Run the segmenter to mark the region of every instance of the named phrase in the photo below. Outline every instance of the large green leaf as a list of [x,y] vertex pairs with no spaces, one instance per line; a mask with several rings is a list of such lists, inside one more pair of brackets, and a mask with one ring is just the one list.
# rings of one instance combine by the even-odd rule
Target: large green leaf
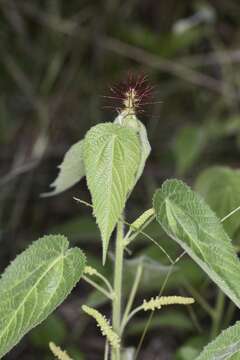
[[87,183],[91,193],[94,211],[101,233],[103,244],[103,262],[105,262],[109,240],[117,222],[119,219],[124,208],[128,193],[131,191],[135,181],[141,157],[141,149],[138,137],[134,130],[120,125],[109,123],[97,125],[89,130],[84,141],[84,160],[86,171]]
[[182,182],[177,180],[167,180],[160,189],[156,191],[153,201],[157,220],[170,237],[177,241],[181,246],[193,259],[209,276],[231,299],[240,308],[240,264],[230,239],[215,214],[205,202],[200,195],[194,192],[186,185]]
[[74,185],[82,179],[85,175],[85,169],[83,159],[83,140],[81,140],[70,147],[70,148],[66,153],[64,157],[63,161],[59,167],[60,171],[55,181],[51,183],[50,187],[54,187],[54,190],[47,193],[42,194],[43,198],[44,197],[56,195],[68,189]]
[[230,327],[222,332],[217,338],[205,347],[205,348],[197,358],[196,360],[225,360],[229,359],[234,360],[240,360],[240,322],[237,322],[234,326]]
[[[229,213],[236,208],[240,206],[240,171],[236,170],[226,167],[218,166],[214,166],[203,171],[198,177],[195,185],[195,189],[202,194],[204,198],[207,202],[220,218],[224,217]],[[236,231],[240,226],[240,222],[239,211],[226,220],[223,224],[226,230],[230,236],[233,236]]]
[[0,357],[7,353],[28,331],[43,321],[66,297],[79,280],[83,271],[85,264],[85,257],[79,248],[68,249],[68,241],[64,236],[58,235],[50,235],[42,238],[35,242],[26,250],[22,253],[7,267],[0,280]]

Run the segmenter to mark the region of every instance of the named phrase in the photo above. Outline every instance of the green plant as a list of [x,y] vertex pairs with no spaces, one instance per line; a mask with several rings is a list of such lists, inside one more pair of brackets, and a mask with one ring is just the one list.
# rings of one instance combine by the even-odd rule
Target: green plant
[[[44,196],[56,195],[68,189],[86,176],[88,186],[92,199],[92,205],[76,198],[76,200],[92,208],[97,223],[100,230],[102,242],[102,265],[106,264],[111,236],[116,228],[113,278],[108,278],[90,264],[86,264],[85,257],[79,248],[68,249],[68,241],[64,236],[58,235],[45,236],[32,245],[12,262],[4,273],[0,281],[0,313],[1,317],[0,344],[0,356],[6,354],[26,333],[45,319],[66,297],[81,277],[112,303],[112,317],[111,322],[98,310],[88,305],[83,305],[82,310],[96,321],[106,341],[104,360],[108,360],[110,350],[112,360],[124,360],[124,334],[131,319],[140,311],[150,311],[150,320],[154,311],[168,305],[178,304],[189,305],[194,302],[194,298],[181,296],[162,296],[170,275],[178,261],[186,254],[192,258],[233,302],[236,306],[240,308],[240,265],[233,246],[219,219],[203,199],[180,180],[167,180],[155,193],[153,199],[153,207],[144,211],[131,225],[125,218],[125,206],[143,170],[151,149],[144,125],[138,120],[136,113],[142,102],[142,98],[150,89],[144,85],[144,79],[139,79],[134,83],[131,79],[126,89],[115,97],[122,97],[122,108],[114,122],[98,124],[90,129],[83,140],[72,146],[65,156],[60,168],[60,172],[57,178],[52,184],[54,190]],[[140,257],[134,262],[135,275],[123,309],[123,284],[124,268],[130,265],[124,259],[124,254],[140,235],[144,235],[156,244],[170,262],[159,295],[134,306],[139,285],[145,271],[159,271],[158,267],[146,257]],[[201,353],[197,359],[226,359],[239,353],[240,345],[238,339],[240,334],[239,323],[223,333]],[[165,233],[182,247],[183,251],[174,260],[163,247],[148,235],[144,230],[156,219]],[[222,295],[219,291],[218,311],[206,305],[214,320],[213,335],[219,334],[219,312],[223,306]],[[50,349],[60,359],[70,359],[66,352],[51,342]],[[131,355],[131,359],[137,359],[139,348]],[[188,348],[188,353],[196,354],[196,349]],[[147,329],[145,326],[142,339]],[[220,350],[219,343],[224,345]]]

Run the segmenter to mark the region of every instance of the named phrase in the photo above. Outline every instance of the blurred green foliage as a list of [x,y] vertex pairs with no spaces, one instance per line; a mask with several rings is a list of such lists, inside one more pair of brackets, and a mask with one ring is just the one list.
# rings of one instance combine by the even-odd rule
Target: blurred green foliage
[[[0,5],[0,69],[1,73],[0,110],[0,215],[1,269],[37,235],[54,231],[67,235],[71,241],[85,248],[90,264],[102,270],[100,261],[101,247],[99,233],[91,214],[91,209],[81,206],[73,200],[73,196],[90,201],[84,182],[56,198],[40,199],[39,194],[46,191],[48,185],[57,173],[57,166],[68,148],[82,137],[91,125],[104,121],[112,121],[117,114],[115,102],[101,96],[109,95],[109,86],[125,79],[127,72],[146,73],[154,87],[153,96],[141,117],[147,128],[152,149],[151,157],[146,166],[145,174],[139,182],[127,207],[127,216],[130,221],[150,206],[153,190],[169,177],[177,176],[195,185],[219,216],[223,217],[239,205],[240,112],[239,108],[240,80],[239,69],[240,5],[238,0],[218,1],[192,1],[162,0],[124,1],[118,0],[100,1],[24,0],[1,0]],[[96,342],[96,331],[80,311],[81,299],[77,288],[73,296],[74,300],[63,303],[61,318],[57,313],[12,351],[5,359],[29,359],[46,356],[48,340],[53,340],[70,350],[74,346],[74,359],[81,359],[81,353],[86,353],[86,359],[99,359],[104,345],[103,341]],[[161,338],[162,329],[172,328],[176,333],[175,349],[165,344],[164,354],[173,354],[178,347],[176,359],[192,359],[206,341],[201,334],[211,326],[208,314],[201,306],[194,306],[192,313],[165,312],[154,317],[148,332],[154,338]],[[142,234],[132,245],[126,261],[127,274],[124,283],[125,293],[129,291],[137,264],[134,259],[139,255],[143,256],[144,270],[139,299],[156,294],[160,289],[170,264],[160,249]],[[197,266],[186,256],[179,261],[167,282],[166,293],[195,293],[214,306],[216,290]],[[153,223],[145,231],[175,259],[181,250],[169,239],[160,233],[160,227]],[[238,212],[224,224],[237,247],[239,237]],[[144,324],[141,316],[127,328],[136,346]],[[86,286],[85,295],[91,303],[108,307],[101,297]],[[235,309],[230,310],[226,303],[229,323],[235,315]],[[112,274],[111,264],[114,259],[110,258],[104,272]],[[199,346],[190,342],[193,336],[200,338]],[[144,344],[146,352],[151,345],[147,340]],[[67,329],[75,325],[70,335]],[[179,337],[179,327],[183,332]]]

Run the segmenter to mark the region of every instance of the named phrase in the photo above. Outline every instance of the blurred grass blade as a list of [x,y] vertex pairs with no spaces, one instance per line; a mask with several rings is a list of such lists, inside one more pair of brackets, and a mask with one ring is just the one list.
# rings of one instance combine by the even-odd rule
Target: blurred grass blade
[[15,346],[26,333],[45,319],[66,297],[79,280],[83,271],[85,264],[85,257],[79,248],[68,249],[68,241],[64,236],[58,235],[50,235],[42,238],[33,243],[29,248],[19,255],[7,268],[3,274],[0,283],[0,358]]
[[201,197],[182,182],[177,180],[169,180],[164,182],[161,189],[157,190],[153,201],[157,220],[169,236],[175,240],[193,259],[237,306],[240,307],[240,264],[230,239],[224,230],[222,225],[214,213]]

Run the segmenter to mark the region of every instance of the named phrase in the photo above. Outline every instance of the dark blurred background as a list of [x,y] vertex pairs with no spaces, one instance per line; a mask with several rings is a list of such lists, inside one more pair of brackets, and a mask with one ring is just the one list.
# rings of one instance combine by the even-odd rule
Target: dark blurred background
[[[101,258],[101,241],[89,209],[75,202],[73,196],[90,201],[85,180],[62,195],[46,199],[40,198],[58,173],[57,167],[67,149],[82,137],[90,127],[100,122],[112,121],[117,114],[115,109],[105,108],[110,104],[102,97],[109,93],[109,86],[125,79],[128,72],[146,74],[154,88],[152,105],[147,107],[141,119],[146,125],[152,149],[144,174],[138,183],[127,208],[128,221],[132,220],[150,206],[153,192],[167,178],[176,176],[193,185],[198,175],[207,168],[214,165],[228,166],[235,170],[239,168],[240,138],[240,4],[238,0],[199,1],[175,0],[107,0],[103,1],[79,0],[0,0],[0,195],[0,264],[1,270],[20,252],[34,240],[46,233],[61,232],[68,236],[72,244],[77,244],[88,254],[90,265],[99,266]],[[74,292],[44,325],[38,327],[7,355],[5,359],[52,359],[47,343],[52,340],[67,349],[74,359],[102,359],[104,341],[94,323],[81,313],[80,306],[84,301],[100,307],[108,315],[110,308],[82,281]],[[196,307],[190,313],[184,309],[174,309],[154,318],[144,341],[139,359],[192,359],[207,341],[211,320],[203,310]],[[216,289],[187,257],[181,264],[182,269],[174,274],[167,291],[171,293],[195,291],[194,286],[214,305]],[[147,270],[141,288],[140,299],[158,292],[163,275],[152,276]],[[127,346],[137,346],[146,317],[139,317],[128,329]],[[146,239],[142,239],[133,251],[146,254],[168,267],[166,261]],[[161,234],[161,230],[154,225],[148,231],[163,244],[165,240],[168,252],[178,254],[179,249]],[[240,186],[235,185],[233,198],[240,200]],[[238,317],[233,307],[229,323]],[[108,266],[105,272],[111,272],[111,259]],[[129,264],[129,272],[134,271],[134,266]]]

